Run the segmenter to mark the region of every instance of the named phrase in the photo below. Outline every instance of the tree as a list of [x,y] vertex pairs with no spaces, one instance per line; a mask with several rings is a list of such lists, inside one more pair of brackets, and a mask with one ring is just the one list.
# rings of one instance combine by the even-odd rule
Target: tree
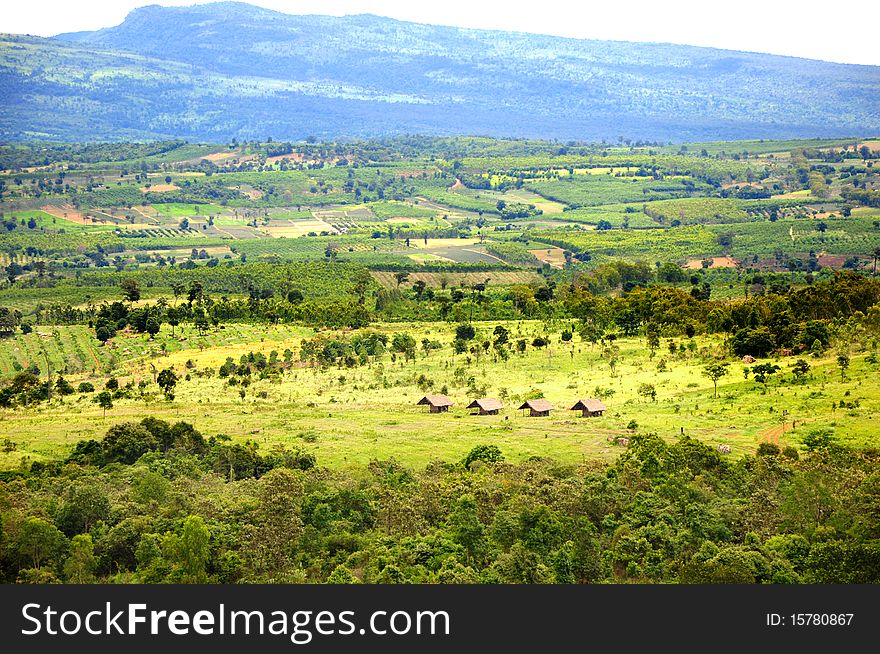
[[416,343],[414,338],[408,334],[403,332],[399,332],[394,334],[391,345],[391,349],[396,352],[404,354],[407,361],[411,360],[415,360]]
[[154,315],[150,315],[147,319],[145,325],[145,331],[149,334],[151,339],[160,331],[161,324],[158,318]]
[[163,391],[164,394],[167,400],[172,401],[174,398],[174,389],[179,380],[179,379],[173,368],[167,368],[159,372],[157,379],[157,383]]
[[56,520],[59,527],[69,536],[87,532],[99,521],[106,520],[110,517],[111,507],[108,497],[99,486],[89,484],[80,486],[74,489],[70,496],[64,503],[58,513]]
[[792,366],[792,372],[794,375],[797,382],[802,382],[805,377],[808,373],[811,367],[808,362],[803,359],[798,359]]
[[471,325],[467,324],[461,324],[456,326],[455,333],[456,339],[465,341],[472,340],[475,336],[476,332],[475,328]]
[[509,331],[503,326],[499,325],[494,328],[493,334],[496,347],[499,347],[505,345],[509,342]]
[[210,533],[201,516],[191,515],[184,520],[183,527],[178,543],[178,554],[183,572],[182,583],[205,583],[207,579],[206,569],[210,556]]
[[776,339],[767,327],[762,326],[757,328],[743,328],[737,331],[731,342],[731,346],[735,354],[739,356],[750,355],[756,357],[764,357],[776,347]]
[[172,327],[172,337],[176,336],[175,335],[175,329],[180,323],[180,313],[176,307],[169,307],[166,312],[166,317],[169,323]]
[[727,363],[711,363],[704,367],[703,375],[713,381],[714,389],[714,397],[717,398],[717,385],[719,380],[723,377],[729,374],[728,365]]
[[850,360],[849,356],[845,353],[840,353],[837,357],[837,365],[839,366],[841,374],[841,382],[844,382],[846,378],[846,371],[850,364]]
[[480,566],[488,550],[485,527],[480,520],[476,500],[472,495],[463,495],[458,501],[448,517],[448,528],[453,540],[465,549],[466,559],[466,564]]
[[653,384],[641,383],[638,388],[638,394],[645,398],[649,398],[653,401],[656,401],[656,390]]
[[504,457],[500,449],[494,445],[478,445],[470,451],[463,461],[464,468],[469,468],[474,461],[482,461],[488,463],[493,463],[503,461]]
[[141,289],[139,284],[134,278],[127,278],[122,280],[119,284],[120,289],[122,292],[124,299],[130,302],[137,302],[141,297]]
[[103,409],[103,416],[106,417],[106,410],[113,408],[112,396],[109,391],[105,390],[98,394],[93,400],[95,402]]
[[764,363],[755,365],[750,369],[756,382],[763,384],[765,393],[766,393],[767,385],[771,376],[780,370],[780,366],[767,362],[769,363]]
[[398,289],[403,282],[407,281],[409,277],[409,273],[405,271],[399,271],[394,274],[395,282],[396,280],[396,285]]
[[645,329],[647,342],[650,352],[650,357],[653,358],[657,349],[660,347],[660,339],[659,328],[655,322],[651,322],[646,325]]
[[78,534],[71,540],[70,549],[70,554],[63,567],[65,582],[73,584],[86,584],[95,582],[95,570],[97,566],[97,560],[94,554],[94,547],[91,535],[87,534]]
[[104,460],[108,463],[117,462],[131,465],[146,452],[157,450],[159,446],[156,438],[144,425],[132,422],[127,422],[115,425],[108,430],[101,443],[101,449]]
[[32,517],[25,520],[21,527],[15,546],[20,561],[29,563],[31,567],[38,569],[44,564],[56,561],[63,551],[66,539],[59,529],[53,524],[41,518]]

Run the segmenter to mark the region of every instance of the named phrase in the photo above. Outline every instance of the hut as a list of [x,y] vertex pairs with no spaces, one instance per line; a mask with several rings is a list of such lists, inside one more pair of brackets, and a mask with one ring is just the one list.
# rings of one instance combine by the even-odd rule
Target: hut
[[519,408],[524,410],[527,409],[531,417],[549,417],[552,406],[548,400],[542,399],[526,400]]
[[502,407],[503,406],[500,400],[493,398],[482,398],[480,399],[476,399],[467,406],[468,409],[478,409],[478,412],[473,415],[497,415]]
[[607,409],[606,405],[600,399],[579,399],[571,409],[573,411],[581,410],[582,414],[582,417],[589,417],[602,416]]
[[425,405],[429,406],[429,412],[434,413],[447,412],[452,403],[450,399],[444,395],[425,395],[416,405]]

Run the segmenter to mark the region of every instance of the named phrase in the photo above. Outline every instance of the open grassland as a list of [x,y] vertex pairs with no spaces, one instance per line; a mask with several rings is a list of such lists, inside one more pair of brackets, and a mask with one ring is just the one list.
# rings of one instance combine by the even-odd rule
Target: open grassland
[[[24,345],[31,359],[40,360],[37,344],[47,344],[54,364],[67,360],[70,371],[79,356],[105,362],[121,382],[145,380],[148,384],[143,398],[117,400],[105,418],[87,393],[32,409],[2,410],[0,425],[16,444],[16,451],[0,455],[0,468],[15,468],[24,456],[38,460],[65,455],[80,438],[99,438],[110,425],[147,416],[192,422],[207,435],[223,433],[240,440],[251,438],[267,448],[278,443],[303,446],[316,453],[320,464],[336,467],[394,457],[409,465],[422,466],[435,459],[455,460],[480,443],[496,443],[513,462],[541,455],[572,463],[588,459],[610,459],[620,453],[614,439],[638,432],[655,432],[670,440],[683,431],[713,445],[729,445],[734,453],[753,452],[761,441],[798,445],[801,433],[814,427],[831,428],[844,444],[877,446],[873,417],[880,409],[880,385],[876,381],[876,366],[855,353],[844,381],[832,357],[808,358],[812,368],[804,384],[794,383],[790,370],[793,358],[776,361],[782,368],[766,389],[741,374],[742,364],[732,360],[730,374],[719,382],[718,397],[713,399],[712,384],[701,372],[710,355],[719,351],[720,341],[711,338],[675,339],[689,347],[672,356],[663,345],[652,359],[641,338],[618,339],[614,375],[601,348],[578,340],[566,344],[553,337],[548,349],[531,348],[505,362],[488,355],[451,355],[451,327],[445,323],[378,326],[384,334],[406,331],[419,342],[426,338],[440,342],[444,347],[407,364],[386,354],[359,368],[293,366],[278,381],[256,380],[245,389],[204,371],[215,370],[229,355],[236,361],[245,352],[298,351],[303,339],[313,336],[311,329],[229,326],[200,339],[189,333],[186,341],[171,341],[164,333],[154,345],[144,336],[121,336],[110,353],[86,341],[80,328],[57,328],[57,336],[3,341],[5,363],[19,355],[7,351]],[[613,390],[605,417],[581,418],[568,410],[577,398],[596,396],[596,389]],[[165,401],[152,383],[150,363],[158,369],[173,367],[181,377],[173,403]],[[427,391],[438,392],[445,386],[455,405],[449,414],[428,414],[414,404]],[[471,416],[464,406],[477,396],[501,397],[506,405],[500,416]],[[515,409],[526,397],[545,396],[555,407],[550,418],[528,418]],[[540,322],[508,322],[511,338],[530,341],[544,329]],[[637,392],[647,382],[656,388],[656,402]],[[477,342],[491,333],[494,323],[478,324]],[[88,371],[68,376],[71,382],[99,378]],[[163,356],[160,343],[180,343]],[[831,408],[842,400],[855,408]],[[666,371],[657,371],[662,358]]]

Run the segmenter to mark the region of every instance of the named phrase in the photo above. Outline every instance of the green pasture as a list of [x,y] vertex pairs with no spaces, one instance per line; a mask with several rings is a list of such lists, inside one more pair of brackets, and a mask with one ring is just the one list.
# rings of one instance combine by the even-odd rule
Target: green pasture
[[[450,347],[452,327],[444,322],[379,326],[384,333],[407,331],[419,343],[425,338],[440,342],[443,347],[408,363],[387,354],[360,368],[293,367],[278,382],[256,380],[244,390],[216,376],[198,376],[199,371],[216,368],[230,355],[236,360],[247,351],[299,351],[300,342],[314,333],[297,327],[228,327],[200,340],[188,333],[186,345],[165,355],[157,345],[170,342],[165,330],[155,345],[142,336],[127,335],[115,340],[114,371],[121,381],[149,381],[144,399],[117,399],[105,418],[88,395],[74,395],[37,408],[0,411],[0,422],[16,443],[17,451],[0,455],[0,467],[15,467],[22,457],[41,459],[65,454],[80,438],[99,438],[110,425],[147,416],[192,422],[207,435],[224,433],[238,440],[252,439],[267,447],[277,443],[303,446],[315,452],[321,465],[337,467],[394,457],[408,465],[422,466],[435,459],[455,460],[480,443],[496,443],[510,460],[521,461],[532,456],[549,456],[571,464],[588,459],[611,459],[621,451],[615,440],[635,432],[655,432],[670,440],[683,431],[713,445],[730,445],[733,453],[752,452],[765,439],[796,446],[807,429],[828,428],[845,444],[877,445],[873,418],[880,408],[880,383],[876,382],[877,364],[866,363],[863,353],[853,352],[846,380],[842,380],[833,355],[808,359],[812,369],[805,383],[795,383],[789,369],[794,359],[777,360],[782,369],[765,388],[742,375],[743,363],[730,359],[730,374],[720,380],[717,399],[701,368],[721,349],[716,338],[676,339],[686,352],[669,355],[666,338],[652,357],[640,338],[618,339],[614,374],[601,347],[578,340],[564,344],[552,328],[547,350],[528,347],[524,355],[513,354],[506,362],[488,355],[453,355]],[[615,391],[602,418],[582,418],[567,409],[580,397],[594,397],[598,389]],[[61,328],[50,339],[53,361],[66,360],[68,348],[85,350],[81,328]],[[163,400],[152,380],[150,363],[158,369],[173,366],[181,377],[173,403]],[[455,405],[448,414],[431,414],[415,404],[427,392],[440,392],[444,386]],[[500,416],[472,416],[464,407],[476,396],[501,397],[506,407]],[[528,418],[515,409],[526,397],[546,397],[555,406],[550,418]],[[531,340],[544,332],[541,322],[509,322],[510,338]],[[477,341],[491,337],[494,323],[478,324]],[[653,384],[657,401],[638,392],[641,384]],[[31,356],[38,356],[33,339],[26,343]],[[856,408],[831,408],[843,400]],[[71,382],[91,376],[70,374]]]

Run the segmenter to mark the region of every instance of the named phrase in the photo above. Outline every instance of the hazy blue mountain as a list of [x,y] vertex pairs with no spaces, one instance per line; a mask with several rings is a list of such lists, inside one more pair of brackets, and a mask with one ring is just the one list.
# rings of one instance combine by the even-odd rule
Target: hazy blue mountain
[[367,15],[340,17],[286,15],[240,3],[225,2],[191,7],[149,6],[133,11],[121,25],[93,32],[66,33],[53,39],[13,36],[0,37],[0,138],[111,139],[176,136],[203,140],[361,136],[401,133],[472,134],[580,139],[704,140],[709,139],[834,136],[880,133],[880,67],[845,65],[786,57],[673,45],[600,41],[422,25]]

